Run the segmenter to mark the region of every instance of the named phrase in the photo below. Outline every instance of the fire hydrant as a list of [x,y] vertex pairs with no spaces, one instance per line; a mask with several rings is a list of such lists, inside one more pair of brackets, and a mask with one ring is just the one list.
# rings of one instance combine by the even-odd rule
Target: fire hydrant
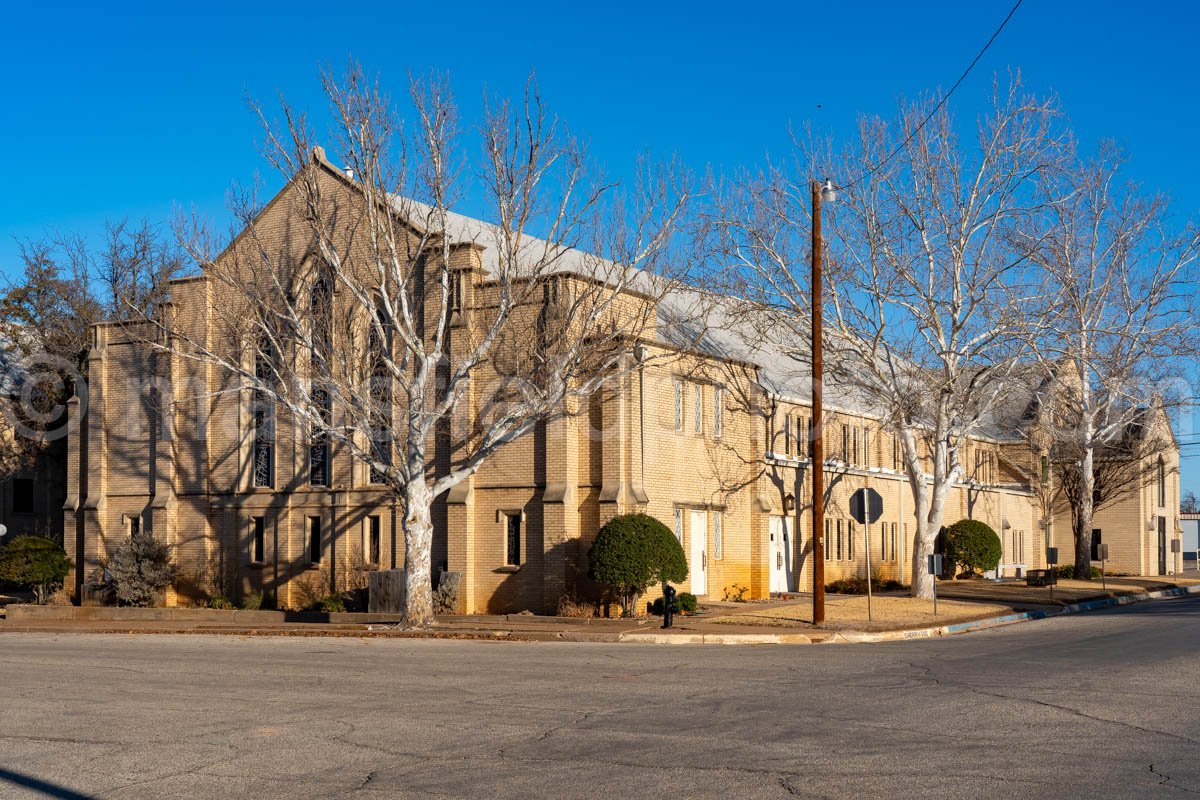
[[662,626],[664,630],[672,627],[673,619],[673,615],[678,609],[676,602],[677,590],[668,584],[665,584],[663,590],[663,612],[664,620]]

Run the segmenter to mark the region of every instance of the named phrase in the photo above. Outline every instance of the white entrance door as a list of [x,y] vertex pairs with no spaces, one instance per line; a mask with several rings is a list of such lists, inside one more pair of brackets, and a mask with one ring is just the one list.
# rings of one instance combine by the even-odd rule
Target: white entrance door
[[706,511],[691,511],[690,518],[691,557],[689,567],[691,582],[691,593],[700,596],[707,595],[707,544],[708,536]]
[[790,592],[795,590],[793,563],[794,552],[793,521],[791,517],[771,516],[769,523],[770,543],[769,556],[771,560],[770,569],[770,592]]

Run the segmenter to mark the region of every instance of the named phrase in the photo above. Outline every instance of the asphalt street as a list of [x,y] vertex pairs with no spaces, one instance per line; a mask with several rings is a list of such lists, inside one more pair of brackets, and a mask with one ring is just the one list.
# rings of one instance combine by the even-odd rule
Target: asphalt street
[[1200,599],[1186,599],[1042,621],[947,639],[886,644],[746,647],[214,636],[0,634],[0,797],[212,798],[457,797],[504,798],[1068,797],[1077,798],[1171,797],[1200,794]]

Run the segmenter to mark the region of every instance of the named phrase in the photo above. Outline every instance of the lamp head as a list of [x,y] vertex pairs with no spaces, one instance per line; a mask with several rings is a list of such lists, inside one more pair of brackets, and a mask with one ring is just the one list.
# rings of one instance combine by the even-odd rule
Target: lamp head
[[838,195],[837,191],[831,180],[827,178],[824,183],[821,189],[821,198],[824,203],[832,203],[836,202]]

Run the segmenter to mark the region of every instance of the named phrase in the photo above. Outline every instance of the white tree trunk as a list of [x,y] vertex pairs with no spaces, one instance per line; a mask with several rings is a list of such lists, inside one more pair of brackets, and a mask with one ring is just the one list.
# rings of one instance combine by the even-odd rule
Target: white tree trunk
[[423,480],[411,482],[406,493],[406,511],[404,519],[405,567],[405,583],[406,593],[404,623],[411,626],[428,626],[434,622],[431,572],[431,558],[433,531],[431,508],[433,497]]

